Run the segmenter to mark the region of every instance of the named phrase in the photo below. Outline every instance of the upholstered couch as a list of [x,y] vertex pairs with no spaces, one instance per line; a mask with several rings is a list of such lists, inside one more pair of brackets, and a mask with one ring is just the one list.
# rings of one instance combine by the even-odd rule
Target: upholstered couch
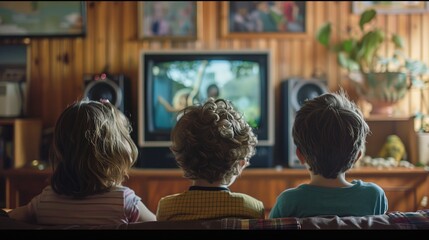
[[400,212],[396,211],[381,215],[358,217],[319,216],[318,217],[296,218],[263,219],[226,219],[212,220],[163,222],[159,221],[139,223],[111,225],[104,226],[64,225],[51,226],[30,224],[14,220],[9,218],[6,212],[0,212],[0,229],[21,229],[44,230],[67,229],[71,230],[80,229],[106,229],[129,230],[137,230],[150,229],[154,230],[161,229],[171,230],[178,229],[212,229],[219,230],[223,229],[236,230],[299,230],[328,229],[429,229],[429,209],[412,212]]

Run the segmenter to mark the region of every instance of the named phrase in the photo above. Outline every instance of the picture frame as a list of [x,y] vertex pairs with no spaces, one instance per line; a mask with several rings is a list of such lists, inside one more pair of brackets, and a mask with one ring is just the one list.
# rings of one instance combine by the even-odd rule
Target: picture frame
[[379,14],[404,14],[429,12],[429,1],[353,1],[352,6],[352,10],[354,14],[359,14],[366,10],[371,8],[376,10]]
[[301,37],[305,37],[308,28],[307,13],[307,1],[221,1],[221,36],[227,38],[272,37],[278,38]]
[[146,40],[158,40],[162,39],[175,40],[196,40],[201,31],[199,31],[201,19],[201,13],[202,9],[201,5],[201,1],[138,1],[138,38]]
[[25,37],[82,37],[86,35],[86,5],[85,1],[0,1],[0,37],[18,38]]

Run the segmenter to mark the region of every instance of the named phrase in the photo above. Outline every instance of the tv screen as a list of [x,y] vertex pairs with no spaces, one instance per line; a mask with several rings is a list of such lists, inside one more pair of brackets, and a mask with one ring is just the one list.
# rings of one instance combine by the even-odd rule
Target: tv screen
[[[273,92],[271,88],[270,71],[270,53],[266,51],[206,51],[184,50],[174,50],[172,51],[142,51],[140,56],[139,103],[138,113],[139,113],[138,141],[140,148],[163,147],[168,149],[170,142],[170,133],[176,122],[178,112],[186,106],[203,103],[208,97],[223,98],[231,101],[235,108],[244,114],[245,118],[254,130],[259,142],[258,146],[270,146],[274,145],[273,126]],[[151,156],[141,156],[146,159]]]

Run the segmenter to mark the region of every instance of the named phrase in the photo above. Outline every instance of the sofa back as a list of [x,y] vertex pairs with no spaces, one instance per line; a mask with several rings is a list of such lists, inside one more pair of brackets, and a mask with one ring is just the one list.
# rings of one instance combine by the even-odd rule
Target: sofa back
[[231,218],[212,220],[184,221],[156,221],[137,223],[99,226],[72,225],[62,226],[63,225],[50,226],[25,223],[11,219],[4,213],[0,215],[0,229],[37,229],[41,230],[48,229],[105,229],[132,230],[185,229],[215,229],[220,230],[224,229],[237,230],[291,230],[330,229],[429,229],[429,209],[412,212],[390,212],[384,215],[378,215],[358,217],[319,216],[315,217],[299,218],[289,217],[291,218],[263,219],[229,219]]

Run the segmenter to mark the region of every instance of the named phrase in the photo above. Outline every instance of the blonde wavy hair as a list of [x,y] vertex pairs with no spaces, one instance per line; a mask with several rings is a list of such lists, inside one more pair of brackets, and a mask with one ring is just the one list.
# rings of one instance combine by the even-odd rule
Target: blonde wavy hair
[[58,194],[77,197],[83,197],[94,194],[108,191],[112,186],[119,185],[128,177],[128,171],[137,160],[138,150],[130,135],[132,129],[127,117],[114,106],[107,101],[99,102],[86,99],[84,100],[75,102],[64,110],[58,119],[55,126],[53,142],[50,151],[50,159],[53,169],[53,174],[51,178],[51,185],[54,191]]
[[211,183],[216,181],[220,181],[224,184],[228,184],[234,175],[238,175],[237,168],[240,160],[244,160],[249,161],[251,157],[255,154],[255,148],[258,141],[250,126],[245,120],[243,115],[234,109],[231,103],[226,100],[209,98],[203,105],[197,105],[189,106],[182,110],[178,116],[179,120],[172,131],[171,135],[172,145],[170,148],[174,155],[178,165],[184,172],[184,177],[191,179],[203,179]]

